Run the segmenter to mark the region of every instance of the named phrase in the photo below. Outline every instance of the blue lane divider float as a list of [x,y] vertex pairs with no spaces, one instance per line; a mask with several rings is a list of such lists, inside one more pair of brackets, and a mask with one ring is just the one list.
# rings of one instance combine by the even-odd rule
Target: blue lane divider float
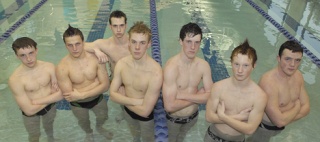
[[13,32],[22,24],[36,12],[46,1],[47,3],[47,0],[41,0],[40,2],[29,11],[21,18],[12,26],[3,34],[1,35],[0,40],[0,44],[6,40],[6,39],[10,37]]
[[278,29],[284,36],[290,40],[293,40],[297,42],[301,45],[304,50],[304,52],[309,58],[310,56],[311,61],[317,65],[319,68],[320,66],[320,59],[319,59],[311,52],[302,44],[293,36],[282,26],[277,22],[261,8],[256,4],[253,1],[249,0],[245,0],[254,8],[264,17]]
[[[106,1],[108,0],[103,0],[100,6],[100,8],[95,19],[95,20],[89,33],[86,41],[89,42],[91,42],[97,39],[100,39],[104,37],[105,30],[107,26],[110,13],[112,9],[114,2],[114,0],[110,0],[110,2]],[[58,101],[56,105],[58,110],[69,110],[71,109],[69,104],[70,103],[65,100]],[[105,99],[107,102],[109,98],[110,97],[105,95]]]
[[[166,121],[166,115],[164,109],[162,97],[162,91],[154,109],[155,133],[155,142],[167,142],[168,140],[168,131]],[[160,44],[158,30],[158,26],[156,8],[156,4],[154,0],[150,0],[150,27],[152,34],[151,41],[152,39],[152,55],[153,59],[159,63],[161,66],[162,64],[161,59]]]

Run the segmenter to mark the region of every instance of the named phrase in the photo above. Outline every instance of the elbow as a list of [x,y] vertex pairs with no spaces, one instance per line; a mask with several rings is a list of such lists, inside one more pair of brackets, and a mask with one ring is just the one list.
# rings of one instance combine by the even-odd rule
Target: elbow
[[149,118],[149,116],[151,112],[150,113],[146,112],[144,112],[140,114],[142,117]]
[[35,109],[27,109],[29,110],[25,109],[23,110],[21,109],[26,116],[31,116],[37,113],[38,111]]
[[107,92],[109,88],[109,83],[104,83],[106,84],[101,84],[104,86],[103,91],[103,92]]
[[308,115],[310,112],[310,106],[307,107],[309,108],[307,108],[304,116]]
[[114,102],[115,102],[114,94],[111,92],[110,91],[109,99]]
[[289,123],[287,123],[283,121],[279,121],[274,123],[275,125],[276,126],[280,128],[285,126]]
[[210,118],[207,116],[205,117],[207,122],[211,123],[212,122]]
[[165,111],[169,113],[171,113],[175,111],[173,107],[169,105],[164,105]]
[[253,130],[249,130],[243,133],[246,135],[251,135],[257,130],[255,129],[251,129]]

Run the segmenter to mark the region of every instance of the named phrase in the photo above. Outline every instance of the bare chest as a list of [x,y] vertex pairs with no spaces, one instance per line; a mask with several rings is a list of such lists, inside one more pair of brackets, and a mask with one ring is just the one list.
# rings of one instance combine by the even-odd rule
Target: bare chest
[[75,64],[71,65],[68,66],[69,70],[69,76],[72,82],[76,84],[80,84],[88,80],[94,80],[97,76],[97,70],[98,68],[96,64],[89,61],[82,61],[84,62],[79,62]]
[[278,96],[279,104],[280,107],[285,107],[290,104],[296,101],[299,97],[301,89],[300,90],[301,86],[300,87],[298,83],[289,83],[287,84],[282,84],[284,85],[279,88]]
[[254,100],[252,96],[255,95],[250,93],[252,92],[230,92],[228,93],[222,94],[220,101],[223,101],[225,104],[225,109],[226,114],[237,114],[244,110],[253,106]]
[[179,68],[178,71],[179,71],[176,82],[179,90],[183,90],[189,88],[193,88],[197,87],[202,79],[202,75],[200,71],[196,69]]
[[150,79],[152,78],[153,74],[151,71],[139,70],[125,69],[127,70],[123,70],[121,73],[123,84],[124,84],[126,89],[131,89],[131,91],[132,91],[139,94],[144,94],[146,91],[148,87]]
[[24,85],[24,90],[25,88],[26,92],[33,93],[39,91],[41,89],[47,88],[47,87],[51,85],[51,81],[50,74],[46,72],[37,72],[32,74],[21,76],[21,78],[20,78]]

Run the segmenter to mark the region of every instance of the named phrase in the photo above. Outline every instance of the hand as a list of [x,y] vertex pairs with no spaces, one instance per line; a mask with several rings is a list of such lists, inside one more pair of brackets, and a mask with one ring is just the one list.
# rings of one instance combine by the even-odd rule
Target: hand
[[295,106],[296,106],[300,108],[301,106],[300,98],[299,100],[298,98],[295,102]]
[[197,94],[201,94],[206,92],[205,91],[204,87],[203,87],[199,89],[198,90]]
[[72,92],[68,93],[64,93],[63,95],[65,99],[69,102],[71,102],[84,99],[81,93],[76,90],[78,89],[74,89]]
[[51,86],[51,93],[54,93],[59,91],[60,90],[58,84],[56,83],[52,83]]
[[249,115],[252,109],[252,107],[245,109],[240,112],[239,114],[240,118],[239,116],[240,120],[241,121],[247,121],[249,117]]
[[94,49],[96,57],[98,58],[100,64],[103,64],[109,61],[107,55],[99,50],[98,49]]
[[135,102],[134,100],[135,104],[134,103],[135,107],[137,105],[142,105],[143,103],[143,99],[137,99]]
[[217,108],[217,113],[220,119],[221,118],[225,116],[225,106],[224,101],[220,101]]
[[125,94],[125,90],[124,86],[120,86],[120,88],[118,90],[119,93],[124,96],[127,94]]

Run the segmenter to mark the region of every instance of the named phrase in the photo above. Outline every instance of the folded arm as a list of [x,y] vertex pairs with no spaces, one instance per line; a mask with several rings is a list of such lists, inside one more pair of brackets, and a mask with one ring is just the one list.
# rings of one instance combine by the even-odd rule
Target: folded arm
[[21,84],[21,81],[14,79],[10,78],[8,83],[9,83],[10,88],[15,99],[18,105],[23,112],[28,116],[33,115],[38,112],[46,106],[47,105],[36,105],[32,104],[31,99],[28,97],[26,92],[25,92],[23,84]]
[[123,95],[125,94],[119,92],[120,87],[121,88],[123,81],[122,83],[121,72],[121,62],[118,62],[116,65],[114,72],[114,76],[112,80],[112,82],[110,88],[110,99],[115,102],[119,104],[129,106],[138,105],[142,105],[143,101],[143,99],[139,99],[127,97],[127,95]]
[[152,112],[157,101],[160,95],[160,92],[162,84],[163,77],[162,75],[162,71],[160,68],[159,71],[155,73],[153,77],[149,82],[148,88],[144,97],[142,105],[128,106],[129,109],[133,111],[137,114],[141,116],[145,117],[149,116],[151,112]]
[[162,89],[163,98],[164,102],[164,107],[167,112],[175,112],[192,105],[196,103],[194,103],[186,100],[178,99],[177,97],[178,91],[178,87],[176,82],[177,76],[178,78],[178,73],[171,68],[167,68],[167,66],[164,70],[164,79]]

